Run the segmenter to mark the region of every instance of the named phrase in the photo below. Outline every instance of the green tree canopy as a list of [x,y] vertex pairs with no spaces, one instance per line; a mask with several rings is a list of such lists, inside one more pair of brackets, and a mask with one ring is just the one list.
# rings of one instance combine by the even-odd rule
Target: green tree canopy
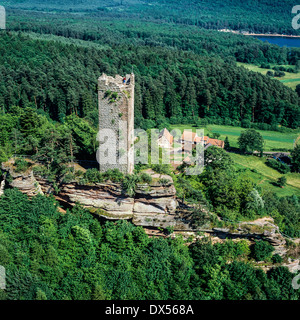
[[263,150],[264,140],[260,133],[253,129],[249,129],[241,133],[240,137],[238,138],[238,142],[240,150],[245,153],[248,152],[261,151]]

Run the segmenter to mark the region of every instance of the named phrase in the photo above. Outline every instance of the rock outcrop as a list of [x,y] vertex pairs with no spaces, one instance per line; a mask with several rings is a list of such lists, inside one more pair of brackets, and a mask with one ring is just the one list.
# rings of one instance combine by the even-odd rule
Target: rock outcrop
[[[249,222],[242,222],[235,226],[224,228],[213,228],[208,225],[204,228],[197,230],[192,228],[189,219],[185,217],[183,210],[178,210],[178,202],[176,196],[176,190],[173,184],[173,179],[169,176],[164,176],[148,171],[147,173],[153,176],[152,183],[148,184],[137,184],[134,197],[130,197],[125,194],[120,183],[115,183],[109,182],[90,185],[83,185],[75,181],[59,185],[59,191],[56,195],[57,200],[64,204],[64,207],[71,207],[79,203],[88,209],[94,214],[107,219],[114,220],[124,219],[131,220],[134,224],[148,228],[159,227],[163,228],[172,227],[178,233],[186,234],[190,232],[196,238],[198,230],[214,237],[218,237],[219,239],[234,238],[232,239],[244,238],[252,240],[261,239],[268,241],[275,248],[275,252],[282,256],[286,255],[287,251],[285,246],[286,242],[284,238],[280,233],[272,218],[264,218]],[[16,173],[11,163],[2,164],[2,170],[12,177],[9,186],[17,188],[29,196],[34,196],[39,193],[44,194],[49,194],[54,193],[53,187],[44,179],[38,176],[34,176],[32,169],[28,170],[23,173]],[[1,181],[0,196],[4,188],[4,181]],[[163,187],[159,182],[160,178],[165,181]]]
[[13,166],[14,162],[12,161],[8,161],[10,162],[2,163],[2,170],[11,177],[11,181],[8,183],[10,187],[17,188],[22,192],[28,195],[29,196],[34,196],[38,194],[43,194],[43,193],[39,184],[35,178],[33,172],[30,168],[24,172],[19,173],[15,171]]
[[88,208],[94,213],[105,218],[114,220],[121,219],[132,219],[133,223],[137,225],[144,225],[159,226],[168,225],[165,220],[173,220],[177,206],[176,191],[173,185],[166,187],[155,185],[138,185],[135,197],[129,197],[124,194],[120,184],[110,182],[101,184],[91,185],[81,185],[76,182],[62,185],[59,195],[60,198],[72,205],[79,203]]
[[226,229],[216,228],[212,229],[215,233],[224,238],[245,238],[254,240],[261,239],[267,241],[275,248],[275,252],[282,256],[286,254],[286,249],[285,247],[286,241],[279,231],[279,227],[274,224],[274,220],[271,217],[259,219],[251,222],[245,222],[239,223],[238,227],[231,230],[230,228]]
[[70,205],[75,205],[76,203],[80,203],[85,207],[90,209],[90,211],[108,219],[133,219],[134,198],[126,197],[122,192],[120,184],[110,183],[91,185],[81,185],[77,183],[70,183],[62,186],[58,196]]
[[300,259],[294,259],[288,258],[288,262],[282,265],[283,266],[287,267],[291,273],[296,273],[300,271]]
[[[121,184],[109,182],[90,185],[81,185],[76,181],[59,185],[59,193],[56,195],[57,199],[67,207],[71,207],[78,203],[89,209],[92,213],[111,220],[125,219],[132,220],[134,224],[143,226],[158,227],[162,227],[175,226],[179,224],[178,228],[182,230],[184,224],[180,219],[176,219],[176,210],[178,206],[176,195],[176,190],[173,184],[173,179],[169,176],[161,176],[152,172],[154,182],[149,184],[138,184],[136,188],[136,193],[134,197],[127,196],[122,189]],[[39,176],[34,176],[33,172],[31,169],[21,173],[15,173],[12,163],[6,163],[2,165],[2,169],[10,175],[12,179],[8,186],[17,188],[22,192],[30,196],[34,196],[39,193],[44,194],[50,194],[54,191],[52,187],[46,180]],[[162,186],[158,181],[158,178],[168,181],[167,185]]]

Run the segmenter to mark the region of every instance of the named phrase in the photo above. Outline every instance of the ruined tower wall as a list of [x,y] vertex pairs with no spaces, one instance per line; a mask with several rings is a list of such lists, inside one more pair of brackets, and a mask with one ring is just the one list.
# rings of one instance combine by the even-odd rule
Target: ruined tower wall
[[[117,76],[114,78],[103,74],[98,80],[98,93],[99,115],[99,129],[112,129],[117,139],[117,149],[115,156],[117,163],[110,163],[100,164],[100,172],[105,172],[109,169],[118,169],[124,173],[133,173],[134,165],[134,153],[133,149],[134,141],[134,136],[133,132],[134,128],[134,87],[135,83],[134,74],[126,75],[126,82],[124,85],[122,76]],[[119,160],[119,155],[123,157]],[[120,128],[120,120],[122,120]]]

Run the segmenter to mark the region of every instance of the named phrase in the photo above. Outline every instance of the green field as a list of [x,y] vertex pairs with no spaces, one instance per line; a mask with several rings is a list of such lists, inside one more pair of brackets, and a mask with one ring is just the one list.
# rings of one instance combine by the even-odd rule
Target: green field
[[[300,130],[295,130],[291,133],[282,133],[274,131],[269,131],[257,130],[263,137],[265,141],[264,151],[289,151],[293,149],[294,145],[294,141],[298,138],[300,134]],[[209,133],[220,133],[220,138],[218,139],[224,140],[227,136],[232,147],[238,147],[238,137],[240,136],[241,132],[246,130],[246,129],[239,127],[226,126],[216,125],[208,125],[204,130],[204,134],[206,135]],[[193,125],[172,125],[170,129],[180,129],[182,133],[184,129],[192,129],[194,132],[197,128],[193,127]]]
[[[280,81],[285,85],[289,87],[294,90],[295,90],[297,85],[300,84],[300,72],[296,73],[293,73],[285,72],[285,76],[280,78],[272,78]],[[242,66],[246,68],[251,71],[258,72],[262,74],[266,75],[267,71],[275,71],[270,69],[260,68],[259,66],[251,64],[243,63],[238,62],[237,64],[238,66]],[[283,65],[283,67],[292,67],[287,65],[288,66]],[[272,67],[274,66],[272,65],[271,65]]]
[[266,159],[264,157],[263,159],[256,156],[246,156],[230,153],[231,157],[236,164],[238,169],[245,169],[245,177],[251,178],[254,182],[264,190],[270,189],[274,192],[279,196],[288,196],[295,195],[300,196],[300,174],[294,173],[290,173],[285,175],[287,178],[287,185],[283,188],[278,187],[276,184],[277,179],[282,176],[278,171],[273,169],[269,167],[265,164]]
[[[283,175],[276,170],[269,167],[265,164],[266,158],[262,158],[255,156],[248,156],[232,153],[230,154],[236,165],[237,169],[241,169],[244,170],[245,177],[249,177],[259,186],[264,190],[270,189],[271,190],[280,196],[288,196],[295,195],[300,196],[300,175],[296,173],[290,173],[286,175],[287,179],[287,186],[283,188],[277,187],[276,181]],[[265,140],[265,151],[287,150],[286,151],[293,149],[294,141],[300,134],[299,130],[296,130],[292,133],[281,133],[273,131],[264,131],[258,130],[262,135]],[[232,147],[238,147],[237,140],[244,128],[227,126],[213,125],[209,125],[204,130],[204,134],[213,133],[221,133],[220,139],[224,140],[227,135]],[[192,125],[172,125],[170,129],[178,129],[182,132],[191,128],[194,132],[197,129]]]

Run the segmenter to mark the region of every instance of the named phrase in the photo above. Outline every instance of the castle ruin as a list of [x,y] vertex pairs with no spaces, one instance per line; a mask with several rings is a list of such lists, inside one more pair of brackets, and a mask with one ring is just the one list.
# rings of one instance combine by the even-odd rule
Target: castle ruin
[[[99,134],[98,139],[100,143],[98,157],[98,161],[100,165],[100,172],[105,172],[110,169],[118,169],[125,174],[132,174],[134,169],[134,95],[135,79],[134,74],[127,74],[125,78],[118,75],[114,78],[103,73],[102,75],[98,80],[98,94],[99,116]],[[108,157],[101,148],[101,143],[106,143],[110,147],[115,145],[115,148],[110,148],[110,156]],[[113,134],[103,134],[108,129],[112,130]]]

